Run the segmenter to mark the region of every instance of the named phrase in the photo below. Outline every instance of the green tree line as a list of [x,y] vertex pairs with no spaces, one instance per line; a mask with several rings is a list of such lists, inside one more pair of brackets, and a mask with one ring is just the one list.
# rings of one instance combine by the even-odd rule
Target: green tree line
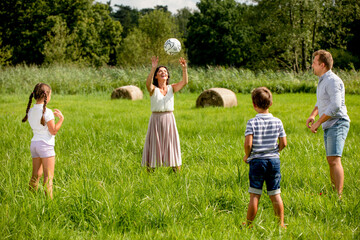
[[234,0],[202,0],[197,4],[198,10],[193,10],[186,8],[180,9],[175,13],[168,12],[168,7],[159,5],[151,8],[137,10],[128,6],[104,4],[91,0],[2,0],[0,4],[0,65],[35,64],[35,65],[72,63],[90,66],[137,66],[148,64],[150,56],[157,54],[165,65],[174,62],[178,59],[167,55],[163,50],[163,43],[170,37],[178,38],[183,44],[183,49],[179,55],[187,57],[193,66],[212,66],[241,67],[255,70],[260,69],[303,71],[311,67],[312,51],[319,49],[326,49],[332,52],[335,60],[335,67],[345,69],[358,69],[360,65],[360,2],[356,0],[254,0],[247,4],[239,3]]

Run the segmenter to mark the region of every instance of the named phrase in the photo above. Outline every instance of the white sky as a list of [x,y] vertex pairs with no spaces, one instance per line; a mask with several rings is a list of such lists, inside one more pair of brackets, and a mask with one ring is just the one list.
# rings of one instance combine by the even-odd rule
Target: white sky
[[[191,9],[197,9],[196,4],[198,2],[200,2],[200,0],[111,0],[111,5],[111,6],[118,5],[122,5],[129,6],[138,10],[140,10],[144,8],[153,8],[157,5],[166,5],[168,6],[168,10],[174,14],[177,13],[177,9],[181,9],[185,7],[187,7]],[[110,0],[96,0],[97,2],[106,3],[110,1]],[[246,0],[237,0],[237,2],[246,2]],[[113,9],[116,11],[117,9],[118,8]]]

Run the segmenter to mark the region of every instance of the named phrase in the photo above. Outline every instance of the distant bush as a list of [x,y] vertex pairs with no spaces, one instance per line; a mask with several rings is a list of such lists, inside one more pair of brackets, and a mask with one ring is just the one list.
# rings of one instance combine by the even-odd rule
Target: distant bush
[[353,55],[348,51],[341,49],[337,49],[333,48],[329,50],[331,52],[334,59],[334,67],[337,68],[349,70],[353,69],[360,64],[359,59],[359,58]]
[[[53,66],[49,67],[27,66],[19,66],[15,67],[5,67],[0,69],[0,93],[5,93],[10,94],[14,93],[19,94],[30,93],[37,82],[45,82],[50,84],[54,92],[58,94],[89,94],[103,92],[107,92],[111,93],[115,88],[126,85],[133,85],[137,86],[144,91],[146,91],[145,82],[150,70],[150,67],[126,68],[114,68],[108,67],[95,69],[97,68],[73,66]],[[253,71],[245,69],[214,67],[206,68],[189,68],[189,85],[183,89],[182,92],[196,92],[200,93],[205,90],[214,87],[218,87],[227,88],[237,93],[250,93],[252,89],[261,86],[267,86],[272,92],[279,93],[315,93],[318,79],[312,72],[297,73],[284,71]],[[347,93],[354,94],[360,94],[360,74],[356,71],[338,71],[334,70],[344,81]],[[182,72],[179,66],[170,66],[171,83],[180,81],[182,77]]]

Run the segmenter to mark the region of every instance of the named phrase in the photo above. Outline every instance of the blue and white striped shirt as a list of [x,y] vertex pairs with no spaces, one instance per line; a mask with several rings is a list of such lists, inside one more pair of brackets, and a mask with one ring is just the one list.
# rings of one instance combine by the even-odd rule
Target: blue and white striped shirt
[[270,113],[266,114],[258,114],[253,118],[248,121],[245,132],[245,136],[249,135],[253,135],[253,139],[251,152],[247,162],[251,160],[256,158],[263,159],[275,158],[279,158],[279,153],[278,138],[286,136],[281,120],[275,117]]

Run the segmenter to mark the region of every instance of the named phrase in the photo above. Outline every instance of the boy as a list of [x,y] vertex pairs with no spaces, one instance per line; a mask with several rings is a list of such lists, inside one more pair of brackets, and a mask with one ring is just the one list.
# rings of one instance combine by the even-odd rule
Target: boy
[[249,190],[250,196],[250,201],[248,206],[247,219],[247,224],[250,225],[253,221],[257,213],[259,200],[261,196],[264,180],[266,183],[267,191],[270,198],[276,215],[279,219],[281,227],[284,227],[284,209],[282,200],[280,194],[280,182],[281,178],[279,153],[287,144],[286,135],[281,120],[272,116],[269,112],[269,108],[272,104],[272,95],[269,89],[265,87],[261,87],[253,90],[252,93],[252,100],[254,109],[258,114],[247,122],[245,134],[245,141],[244,145],[245,151],[245,155],[243,159],[246,163],[250,164],[249,176],[250,184]]

